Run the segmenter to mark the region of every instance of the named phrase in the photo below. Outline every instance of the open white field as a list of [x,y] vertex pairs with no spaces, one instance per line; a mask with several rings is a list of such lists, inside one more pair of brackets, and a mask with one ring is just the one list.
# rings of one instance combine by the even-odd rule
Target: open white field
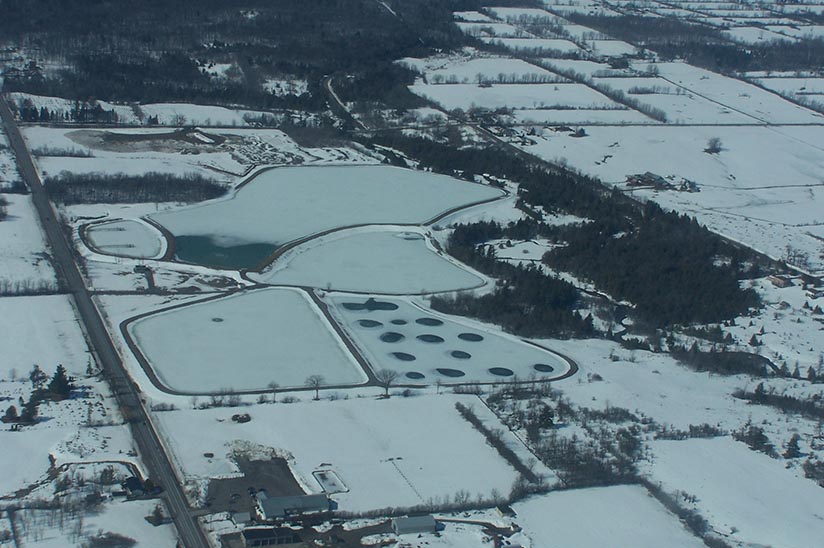
[[452,14],[457,20],[471,22],[494,22],[494,19],[487,15],[476,11],[459,11]]
[[[271,113],[240,109],[230,109],[218,106],[181,103],[164,103],[137,105],[117,104],[101,101],[97,101],[103,110],[116,112],[118,123],[138,126],[147,125],[150,117],[157,117],[158,124],[162,126],[180,126],[187,125],[241,127],[251,127],[262,115],[271,117]],[[71,112],[77,103],[73,100],[56,97],[40,96],[22,93],[10,93],[10,100],[18,105],[23,101],[30,101],[38,110],[42,107],[59,114]]]
[[598,56],[619,57],[625,55],[635,55],[638,51],[636,47],[626,42],[618,40],[593,40],[586,43],[592,53]]
[[722,31],[722,34],[734,41],[746,44],[758,44],[778,42],[793,42],[798,40],[794,37],[773,32],[762,27],[752,26],[738,26],[730,29]]
[[5,133],[0,132],[0,189],[7,189],[20,179],[15,160],[14,155],[11,150],[7,139]]
[[564,79],[551,72],[521,60],[503,57],[487,57],[457,56],[450,56],[419,59],[405,58],[401,62],[421,72],[426,78],[429,83],[463,83],[498,82],[504,83],[560,81]]
[[[262,242],[280,244],[323,231],[355,224],[374,224],[383,223],[416,224],[424,223],[453,208],[502,196],[500,191],[490,187],[458,180],[447,176],[385,166],[331,166],[320,167],[281,168],[263,172],[229,198],[155,214],[150,216],[177,236],[186,235],[210,236],[221,242],[232,244]],[[452,88],[460,86],[428,86],[438,88]]]
[[58,364],[63,364],[71,375],[83,375],[91,358],[82,332],[75,316],[69,297],[65,295],[48,295],[32,297],[5,297],[0,299],[0,340],[4,349],[3,359],[0,363],[0,379],[10,380],[13,376],[19,379],[26,378],[34,364],[38,364],[44,372],[52,376]]
[[357,384],[366,380],[365,375],[328,324],[320,311],[302,291],[283,288],[273,288],[239,294],[168,310],[139,319],[128,325],[129,333],[159,379],[169,389],[187,393],[211,393],[226,389],[238,391],[266,389],[269,383],[276,382],[282,387],[302,387],[309,375],[323,375],[326,384]]
[[589,108],[617,108],[619,105],[600,93],[582,84],[504,84],[487,87],[465,84],[442,86],[415,84],[409,87],[412,92],[440,104],[445,110],[461,109],[466,110],[477,107],[489,109],[508,108],[518,109],[553,108],[566,109]]
[[[776,124],[801,123],[824,123],[824,116],[790,102],[775,94],[745,82],[679,62],[655,64],[661,77],[666,79],[692,93],[730,109],[746,115],[759,122]],[[637,67],[640,70],[647,70],[648,63],[639,63]]]
[[654,481],[661,482],[665,490],[672,492],[680,490],[697,497],[696,507],[716,531],[726,535],[728,540],[743,545],[778,546],[789,548],[806,548],[818,545],[824,533],[824,518],[820,510],[824,504],[824,491],[812,481],[797,477],[778,460],[751,450],[744,444],[728,438],[678,441],[657,441],[652,444],[653,458],[649,471]]
[[[598,40],[609,39],[610,37],[598,31],[588,27],[576,24],[569,23],[563,21],[558,21],[562,26],[561,31],[564,35],[569,37],[579,43],[588,40]],[[556,8],[554,5],[553,10]]]
[[516,123],[532,123],[544,125],[575,125],[598,124],[612,124],[616,125],[632,123],[634,124],[643,123],[655,124],[660,123],[638,111],[629,109],[604,109],[600,110],[584,109],[567,110],[547,109],[523,109],[514,111],[511,116]]
[[0,223],[0,284],[4,291],[16,291],[28,289],[35,289],[41,285],[56,286],[56,277],[48,256],[48,248],[40,226],[38,217],[30,196],[18,194],[7,194],[3,196],[8,202],[7,211],[8,217]]
[[824,100],[824,77],[812,77],[808,78],[798,77],[777,77],[775,78],[760,78],[757,80],[760,85],[784,95],[795,96],[806,96],[812,99]]
[[[808,228],[819,225],[823,200],[820,174],[824,168],[824,152],[818,144],[824,136],[824,127],[696,127],[650,126],[646,127],[589,127],[587,138],[577,139],[551,133],[526,150],[551,160],[565,159],[571,166],[609,182],[621,183],[629,174],[651,171],[660,175],[684,177],[697,182],[702,191],[698,193],[646,193],[666,207],[693,213],[711,228],[779,258],[788,242],[809,252],[813,269],[821,269],[820,242],[807,235]],[[720,137],[724,150],[715,156],[702,152],[711,137]]]
[[555,69],[567,72],[570,71],[589,77],[610,76],[622,75],[627,76],[632,76],[632,71],[628,69],[613,69],[608,63],[601,63],[589,60],[542,58],[541,63],[551,69]]
[[564,20],[544,10],[536,8],[491,7],[486,9],[496,17],[507,22],[514,23],[531,23],[548,22],[553,23]]
[[334,306],[333,312],[375,369],[391,369],[399,374],[399,382],[416,384],[490,382],[556,378],[568,372],[570,365],[555,354],[503,333],[491,326],[439,314],[419,307],[406,300],[377,297],[371,303],[362,295],[347,295],[328,298]]
[[537,52],[542,55],[558,52],[562,54],[577,53],[585,53],[577,44],[569,40],[561,38],[518,38],[484,37],[483,40],[488,43],[498,44],[515,51],[526,51],[532,53]]
[[529,33],[515,26],[506,23],[494,22],[459,22],[455,24],[465,33],[474,36],[487,36],[510,37],[526,37],[531,36]]
[[114,255],[137,258],[156,258],[164,255],[166,244],[165,239],[159,230],[142,220],[125,220],[121,219],[89,225],[86,231],[86,236],[93,247],[103,253]]
[[[704,547],[704,543],[690,533],[680,522],[678,517],[669,512],[647,493],[643,486],[626,486],[569,490],[531,497],[512,506],[517,513],[516,521],[523,529],[523,534],[530,539],[533,547],[554,547],[599,548],[607,546],[617,548]],[[594,521],[592,527],[581,527],[580,521],[582,512]]]
[[[365,398],[256,406],[250,413],[253,420],[244,424],[237,424],[227,420],[233,411],[222,409],[172,411],[156,414],[162,431],[188,477],[207,478],[234,469],[227,457],[237,439],[274,448],[287,457],[300,482],[316,492],[322,491],[311,473],[321,468],[333,470],[347,488],[347,492],[332,495],[342,511],[361,511],[391,507],[405,507],[453,496],[458,490],[466,490],[473,499],[478,495],[489,498],[494,490],[507,494],[518,474],[454,408],[456,402],[472,405],[480,418],[498,421],[474,397],[443,394],[384,400]],[[205,452],[215,453],[214,459],[203,458]],[[504,438],[510,441],[511,435],[507,430]]]
[[[824,38],[824,25],[800,25],[794,24],[793,26],[785,25],[768,25],[767,28],[771,31],[801,39],[808,40]],[[824,9],[824,5],[820,5],[816,7]]]
[[408,230],[398,227],[390,230],[359,229],[338,232],[309,241],[287,252],[259,274],[250,274],[251,279],[269,284],[308,286],[335,290],[387,294],[407,294],[448,291],[478,287],[485,283],[484,279],[468,270],[435,248],[427,239],[424,232],[419,230]]

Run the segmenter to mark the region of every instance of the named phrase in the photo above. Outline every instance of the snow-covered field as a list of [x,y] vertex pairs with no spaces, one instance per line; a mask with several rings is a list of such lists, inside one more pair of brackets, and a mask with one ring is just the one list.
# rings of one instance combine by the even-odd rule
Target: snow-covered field
[[[651,171],[660,175],[684,177],[698,183],[702,192],[692,193],[642,191],[645,195],[668,207],[693,214],[713,229],[776,257],[783,255],[789,237],[793,246],[806,252],[814,269],[821,269],[820,242],[807,232],[821,224],[820,213],[823,201],[820,173],[824,167],[824,153],[818,144],[824,136],[823,127],[696,127],[650,126],[646,127],[588,127],[586,138],[574,139],[563,134],[547,133],[533,146],[525,147],[528,151],[551,160],[563,159],[570,165],[607,182],[622,183],[627,175]],[[720,137],[724,150],[718,154],[705,154],[708,139]]]
[[596,110],[584,109],[568,110],[542,109],[536,110],[530,109],[514,110],[511,116],[515,123],[524,124],[550,125],[576,125],[599,124],[615,125],[628,124],[657,124],[658,122],[635,110],[625,109],[616,109]]
[[18,194],[3,194],[8,203],[7,209],[8,217],[0,223],[0,285],[12,292],[27,289],[34,289],[42,285],[56,287],[56,277],[51,265],[45,238],[40,227],[38,217],[30,196]]
[[437,56],[424,59],[405,58],[400,62],[415,69],[423,74],[429,83],[478,83],[479,80],[483,81],[516,83],[523,81],[550,81],[563,80],[556,75],[544,69],[521,60],[501,57],[483,57],[450,55],[442,57]]
[[[318,167],[281,168],[263,172],[229,198],[152,215],[153,219],[176,235],[203,235],[233,245],[239,242],[280,244],[323,231],[355,224],[373,224],[384,223],[415,224],[424,223],[449,209],[501,196],[501,192],[491,187],[466,182],[441,175],[383,166],[332,166]],[[451,88],[456,86],[433,86]]]
[[485,283],[484,279],[474,274],[435,248],[426,238],[425,231],[386,227],[385,230],[357,229],[338,232],[312,240],[289,251],[260,273],[249,275],[253,280],[276,285],[295,285],[346,291],[398,294],[448,291],[476,287]]
[[780,546],[788,548],[806,548],[819,545],[824,533],[824,515],[820,512],[824,501],[824,490],[810,480],[799,478],[788,472],[780,461],[749,449],[746,445],[728,438],[677,441],[656,441],[652,446],[654,457],[649,469],[652,478],[670,492],[681,491],[697,497],[697,506],[714,529],[725,536],[727,541],[743,546]]
[[491,109],[508,108],[519,109],[552,108],[565,109],[588,108],[622,108],[618,104],[600,93],[582,84],[566,83],[557,84],[498,84],[486,87],[470,84],[460,84],[445,86],[414,84],[409,87],[412,92],[440,104],[445,110],[461,109],[466,110],[477,107]]
[[[640,486],[626,486],[593,488],[556,492],[532,497],[512,505],[517,514],[515,520],[523,529],[523,533],[535,548],[551,546],[585,548],[600,548],[608,546],[614,548],[702,547],[704,543],[688,531],[676,516],[666,510]],[[592,521],[590,526],[581,526],[583,516]]]
[[86,235],[93,247],[104,253],[114,255],[138,258],[156,258],[162,256],[165,251],[166,243],[162,234],[155,228],[142,220],[116,220],[93,224],[87,228]]
[[517,51],[521,51],[525,50],[531,52],[538,51],[544,54],[550,52],[558,52],[562,54],[579,53],[584,53],[580,46],[569,40],[560,38],[514,38],[486,37],[482,39],[488,43],[499,44],[511,50]]
[[357,306],[367,302],[367,297],[356,295],[329,297],[336,316],[375,369],[389,369],[399,374],[399,382],[416,384],[491,382],[556,378],[568,372],[570,365],[555,354],[511,336],[501,333],[498,329],[460,318],[442,315],[414,305],[409,300],[375,297],[384,309],[358,310]]
[[317,306],[300,289],[273,288],[248,292],[161,312],[133,321],[128,328],[130,334],[160,380],[167,388],[186,393],[214,393],[224,390],[238,391],[265,390],[269,383],[276,382],[282,387],[302,387],[309,375],[322,375],[326,385],[358,384],[366,380],[365,375],[338,337],[331,329]]
[[[349,491],[332,495],[342,511],[361,511],[391,507],[407,507],[452,497],[458,490],[466,490],[472,499],[479,495],[490,499],[494,490],[501,494],[508,493],[518,473],[486,443],[485,437],[460,416],[454,406],[457,401],[472,407],[481,418],[501,423],[474,397],[443,394],[384,400],[369,398],[262,405],[250,410],[251,422],[236,424],[226,419],[234,412],[230,409],[189,410],[165,412],[156,415],[162,431],[188,477],[205,478],[226,473],[235,468],[227,457],[236,439],[277,449],[279,454],[286,456],[300,483],[317,493],[322,489],[311,473],[319,469],[333,470]],[[214,459],[203,458],[206,452],[215,453]]]

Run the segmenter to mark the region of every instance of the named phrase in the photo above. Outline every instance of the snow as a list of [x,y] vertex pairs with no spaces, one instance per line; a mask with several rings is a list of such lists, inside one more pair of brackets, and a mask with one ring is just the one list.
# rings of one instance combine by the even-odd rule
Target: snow
[[[376,297],[378,301],[397,305],[394,310],[350,310],[344,305],[348,303],[364,303],[367,297],[360,295],[334,295],[326,299],[334,305],[333,315],[347,331],[375,370],[389,369],[398,373],[402,382],[413,384],[491,382],[556,378],[568,372],[569,364],[554,353],[501,332],[497,328],[462,318],[440,314],[413,304],[407,300]],[[535,363],[549,365],[553,371],[541,372],[534,368]],[[480,341],[460,339],[459,334],[468,334],[481,337]],[[448,375],[436,370],[444,368],[460,372],[462,376]],[[504,368],[510,370],[508,375],[494,373],[491,368]],[[420,318],[430,322],[436,319],[438,326],[419,323]],[[438,337],[433,343],[418,338],[422,336]],[[388,335],[396,340],[381,340]],[[407,355],[405,360],[396,353]],[[400,325],[392,320],[405,322]],[[454,352],[464,353],[455,357]]]
[[162,234],[155,228],[144,221],[119,219],[89,225],[86,231],[86,236],[93,247],[103,253],[121,256],[139,258],[155,258],[162,257],[165,252],[166,242]]
[[440,104],[445,110],[461,109],[466,110],[477,107],[489,109],[510,108],[542,108],[549,107],[561,109],[618,107],[617,103],[583,84],[559,83],[557,84],[496,84],[489,87],[481,87],[469,84],[459,84],[444,86],[414,84],[409,87],[412,92]]
[[265,80],[263,84],[263,89],[268,92],[280,97],[287,96],[299,96],[308,92],[308,82],[304,79],[298,79],[294,78],[284,79],[271,78]]
[[476,11],[460,11],[452,13],[456,19],[469,22],[493,22],[494,20],[488,16],[484,14],[480,13]]
[[546,21],[552,23],[564,20],[544,10],[535,8],[490,7],[486,9],[498,18],[505,21],[513,23],[520,23],[524,21],[529,23],[533,23]]
[[227,242],[264,242],[281,244],[309,235],[354,224],[401,223],[417,224],[426,222],[441,213],[452,208],[494,198],[502,193],[493,188],[461,181],[446,176],[384,166],[335,166],[320,167],[280,168],[261,172],[250,182],[229,198],[152,215],[153,219],[176,235],[208,235]]
[[338,232],[312,240],[291,250],[257,275],[250,275],[253,280],[276,285],[296,285],[350,291],[360,291],[387,294],[404,294],[422,292],[438,292],[476,287],[485,284],[484,280],[436,249],[426,238],[423,230],[405,230],[401,227],[387,227],[383,230],[351,230]]
[[575,125],[598,124],[616,125],[627,124],[657,124],[658,122],[635,110],[625,109],[610,109],[600,110],[584,109],[568,110],[546,109],[525,109],[513,111],[512,117],[516,123],[525,124],[556,125]]
[[450,57],[443,59],[437,57],[428,59],[405,59],[405,63],[423,72],[429,83],[477,83],[479,78],[485,81],[497,81],[502,80],[506,82],[531,81],[546,81],[559,80],[558,76],[546,70],[518,59],[498,57],[462,57],[458,58]]
[[[662,176],[677,175],[697,182],[702,192],[697,193],[638,191],[642,196],[652,198],[663,206],[695,215],[710,228],[775,257],[782,256],[788,240],[792,240],[794,246],[808,253],[814,269],[823,268],[818,253],[821,243],[807,232],[820,224],[819,213],[824,195],[820,193],[821,172],[824,167],[824,152],[819,145],[823,135],[821,126],[797,127],[703,127],[646,126],[642,127],[587,127],[588,137],[577,139],[557,134],[547,134],[543,137],[529,137],[538,141],[525,149],[550,160],[563,158],[570,165],[607,182],[621,183],[627,175],[651,171]],[[721,138],[725,150],[713,156],[702,151],[711,137]]]
[[[475,397],[443,394],[384,400],[371,398],[264,405],[249,410],[253,420],[241,425],[226,420],[234,411],[225,409],[172,411],[156,414],[161,430],[188,477],[205,478],[233,467],[225,456],[236,439],[273,447],[288,457],[290,466],[301,482],[319,493],[320,487],[311,472],[332,469],[350,491],[331,495],[342,511],[363,511],[388,507],[409,507],[451,496],[459,490],[466,490],[474,500],[477,494],[489,499],[495,489],[501,494],[508,493],[517,474],[470,424],[460,416],[454,406],[457,401],[474,407],[480,415],[489,418]],[[204,452],[214,452],[215,459],[204,459]]]
[[593,54],[603,56],[612,56],[635,55],[637,52],[637,48],[629,43],[617,40],[592,40],[587,43]]
[[[601,488],[591,488],[554,492],[544,495],[531,497],[512,506],[517,514],[516,521],[522,528],[534,547],[553,546],[574,546],[578,548],[600,548],[606,546],[617,548],[657,548],[665,546],[692,547],[698,548],[704,545],[702,541],[690,533],[679,521],[677,517],[666,510],[641,487],[627,485]],[[582,512],[592,519],[591,526],[581,527]]]
[[727,540],[745,545],[774,546],[797,548],[818,546],[824,532],[824,516],[820,511],[824,502],[824,491],[812,481],[796,477],[785,469],[782,463],[729,438],[658,441],[652,444],[654,459],[649,468],[653,479],[661,483],[665,490],[672,492],[680,490],[697,497],[701,513],[716,531],[726,534]]
[[34,289],[41,285],[55,287],[57,282],[48,254],[48,250],[35,208],[29,195],[13,194],[2,194],[3,198],[8,201],[7,211],[8,217],[0,222],[0,242],[4,243],[0,249],[0,285],[5,290],[21,290],[27,287]]
[[58,364],[63,364],[70,374],[79,375],[85,372],[90,355],[79,325],[74,315],[71,299],[68,295],[48,295],[33,297],[8,297],[0,298],[0,337],[4,342],[3,359],[0,363],[0,379],[11,379],[13,369],[17,378],[26,378],[33,365],[37,364],[49,375],[53,374]]
[[571,41],[560,38],[514,38],[484,37],[483,40],[488,43],[499,44],[509,49],[517,51],[522,50],[542,50],[544,53],[549,52],[560,52],[561,54],[578,53],[583,53],[583,51],[578,45]]
[[510,24],[494,22],[459,22],[455,24],[465,33],[474,36],[486,36],[515,37],[530,36],[529,33]]
[[163,384],[170,389],[186,393],[206,393],[229,389],[235,391],[264,390],[270,382],[276,382],[283,387],[303,387],[305,379],[311,375],[322,375],[327,385],[358,384],[366,380],[365,375],[327,323],[317,306],[299,289],[271,288],[258,291],[246,292],[158,313],[137,320],[128,326],[129,333]]

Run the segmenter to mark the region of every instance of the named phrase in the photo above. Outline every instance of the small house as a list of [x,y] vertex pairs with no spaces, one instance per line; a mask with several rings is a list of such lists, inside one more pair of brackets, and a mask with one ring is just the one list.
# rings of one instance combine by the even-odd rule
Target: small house
[[433,533],[437,532],[437,523],[432,515],[421,515],[419,516],[413,516],[393,518],[391,524],[393,532],[398,535],[408,534]]
[[247,528],[242,530],[241,535],[241,539],[244,547],[265,547],[269,546],[294,547],[304,546],[298,534],[292,529],[281,527],[269,527],[267,528]]
[[778,288],[784,288],[789,287],[794,285],[792,281],[788,277],[781,275],[772,275],[767,278],[772,284],[774,286]]
[[123,481],[121,485],[125,492],[128,498],[135,498],[144,496],[145,492],[145,488],[143,483],[138,478],[134,476],[130,476]]

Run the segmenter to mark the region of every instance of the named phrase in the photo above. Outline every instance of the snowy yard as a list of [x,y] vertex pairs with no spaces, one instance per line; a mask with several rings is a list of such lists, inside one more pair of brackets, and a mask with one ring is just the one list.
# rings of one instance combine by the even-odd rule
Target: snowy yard
[[[496,420],[474,397],[443,394],[378,400],[372,398],[262,405],[251,410],[252,421],[239,425],[227,420],[233,411],[228,409],[189,410],[165,412],[156,414],[162,430],[188,477],[205,478],[234,469],[227,456],[237,439],[274,448],[286,456],[300,483],[319,493],[321,488],[312,473],[318,469],[333,470],[350,491],[332,495],[342,511],[363,511],[388,507],[407,507],[452,497],[458,490],[466,490],[473,499],[477,496],[488,498],[495,492],[507,495],[518,474],[454,408],[456,402],[472,405],[482,418]],[[206,452],[215,453],[215,458],[203,458]]]
[[323,289],[390,294],[405,294],[448,291],[476,287],[485,283],[485,279],[475,274],[435,248],[421,230],[406,230],[402,227],[390,228],[383,229],[358,229],[342,231],[315,239],[290,250],[259,274],[250,274],[251,279],[268,284],[310,286]]
[[245,391],[266,389],[269,383],[276,382],[283,388],[304,386],[304,381],[311,375],[323,375],[326,384],[358,384],[366,380],[365,375],[328,324],[317,306],[300,290],[280,288],[257,290],[168,310],[136,320],[128,326],[129,333],[159,379],[169,389],[186,393],[212,393],[224,390]]
[[42,285],[56,286],[56,277],[51,265],[45,238],[40,227],[38,217],[30,196],[18,194],[6,194],[2,196],[8,201],[7,211],[9,216],[0,222],[0,241],[3,245],[0,249],[0,285],[4,291],[16,291],[36,288]]

